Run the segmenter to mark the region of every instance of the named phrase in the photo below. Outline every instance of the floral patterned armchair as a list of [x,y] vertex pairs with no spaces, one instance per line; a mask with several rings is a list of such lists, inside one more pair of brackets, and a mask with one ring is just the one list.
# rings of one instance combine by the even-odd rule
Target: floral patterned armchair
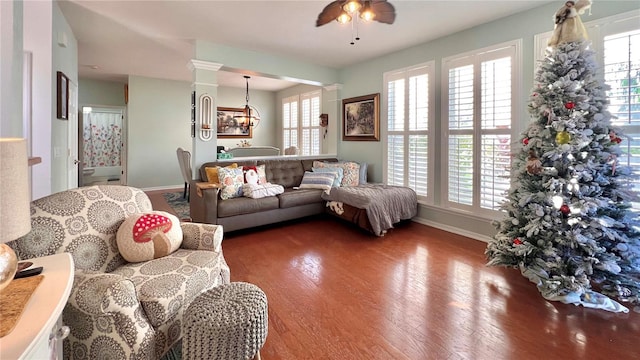
[[230,273],[222,253],[223,226],[194,223],[181,223],[183,239],[180,249],[167,256],[145,262],[127,263],[120,254],[116,242],[116,234],[120,225],[128,215],[152,211],[150,200],[144,192],[132,187],[113,185],[99,185],[63,191],[34,201],[31,205],[32,232],[9,244],[21,260],[64,252],[72,253],[75,265],[75,278],[70,298],[63,312],[63,323],[70,327],[70,334],[64,343],[64,359],[89,359],[106,358],[129,359],[158,359],[181,338],[181,326],[184,312],[197,295],[220,284],[228,284]]

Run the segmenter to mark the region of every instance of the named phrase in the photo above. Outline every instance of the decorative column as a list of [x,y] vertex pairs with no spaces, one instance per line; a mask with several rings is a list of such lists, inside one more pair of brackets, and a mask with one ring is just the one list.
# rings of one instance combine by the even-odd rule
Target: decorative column
[[192,101],[191,117],[192,153],[192,178],[202,164],[216,159],[217,141],[217,124],[216,117],[218,84],[217,83],[217,73],[223,64],[193,59],[188,63],[188,67],[192,72],[192,93],[191,97]]
[[342,107],[342,97],[341,92],[343,85],[337,83],[323,87],[323,96],[322,113],[327,113],[329,116],[329,120],[326,137],[323,137],[321,151],[322,154],[332,154],[337,156],[338,152],[338,142],[341,135],[342,115],[341,117]]

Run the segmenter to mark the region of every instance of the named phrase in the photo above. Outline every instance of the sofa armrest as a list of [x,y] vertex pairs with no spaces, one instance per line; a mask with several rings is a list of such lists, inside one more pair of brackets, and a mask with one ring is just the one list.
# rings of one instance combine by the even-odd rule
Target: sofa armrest
[[222,251],[223,228],[222,225],[217,225],[197,223],[191,223],[183,222],[181,226],[183,233],[183,240],[180,247],[184,249],[197,250],[206,250],[218,252]]
[[133,358],[132,354],[153,354],[155,350],[149,339],[153,338],[154,330],[147,318],[137,296],[133,282],[121,275],[91,271],[76,270],[74,282],[69,299],[63,313],[63,323],[71,329],[69,340],[73,343],[83,343],[100,344],[105,338],[112,339],[124,353],[125,358]]
[[219,188],[212,187],[206,188],[197,185],[202,183],[193,179],[190,183],[189,197],[190,201],[190,216],[194,222],[198,223],[217,224],[217,205]]

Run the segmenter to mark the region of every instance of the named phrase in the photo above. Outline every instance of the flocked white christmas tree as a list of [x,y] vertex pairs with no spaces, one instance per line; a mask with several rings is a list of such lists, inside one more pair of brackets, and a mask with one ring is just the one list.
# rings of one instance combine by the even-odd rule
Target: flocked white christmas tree
[[544,298],[614,311],[629,311],[616,300],[640,306],[640,238],[637,215],[628,209],[635,194],[630,191],[629,170],[618,163],[621,152],[619,145],[624,135],[610,124],[611,115],[607,110],[606,86],[596,78],[597,63],[588,41],[582,38],[575,41],[559,42],[548,49],[545,58],[538,67],[528,109],[532,120],[521,136],[522,147],[512,161],[511,176],[512,184],[502,208],[506,214],[504,219],[495,223],[498,231],[485,250],[489,265],[518,267],[524,276],[536,284]]

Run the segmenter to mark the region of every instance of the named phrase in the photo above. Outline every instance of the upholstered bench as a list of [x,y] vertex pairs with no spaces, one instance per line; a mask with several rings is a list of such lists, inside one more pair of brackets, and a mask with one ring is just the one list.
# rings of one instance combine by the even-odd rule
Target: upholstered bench
[[260,359],[260,350],[264,344],[268,333],[268,308],[266,295],[260,288],[252,284],[241,282],[234,282],[208,290],[197,297],[188,308],[184,320],[184,334],[182,351],[185,359],[208,359],[233,360]]

